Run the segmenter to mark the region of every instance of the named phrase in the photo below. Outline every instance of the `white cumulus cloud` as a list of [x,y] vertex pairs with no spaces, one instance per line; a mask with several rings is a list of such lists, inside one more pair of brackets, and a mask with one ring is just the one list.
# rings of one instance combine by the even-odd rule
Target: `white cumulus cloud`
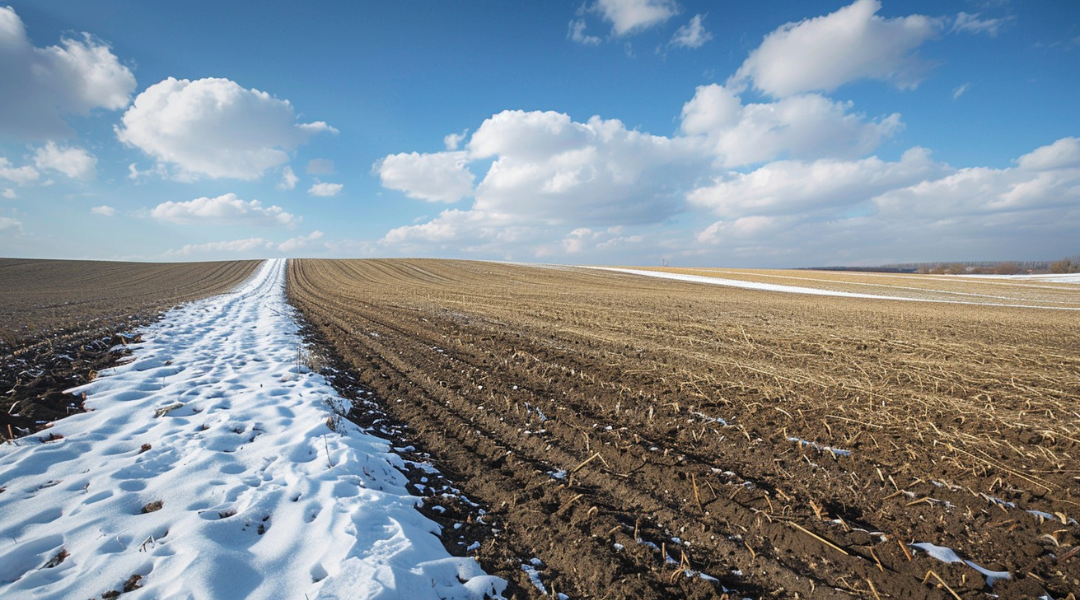
[[624,227],[616,226],[601,230],[594,230],[590,228],[577,228],[564,237],[561,244],[563,251],[567,254],[577,254],[589,251],[615,249],[620,247],[642,243],[645,238],[641,235],[624,235]]
[[26,184],[36,180],[40,177],[40,173],[32,166],[26,165],[19,167],[15,167],[6,157],[0,157],[0,178],[6,179],[20,185]]
[[805,94],[784,98],[774,102],[743,105],[738,95],[728,87],[713,84],[697,88],[694,98],[683,106],[681,129],[687,135],[705,137],[719,164],[728,168],[757,163],[780,157],[801,159],[858,157],[870,153],[901,127],[900,116],[894,113],[878,121],[867,120],[865,116],[849,112],[851,104],[832,100],[817,94]]
[[0,197],[1,196],[7,199],[16,199],[18,196],[14,189],[10,188],[6,188],[0,193]]
[[[380,242],[399,249],[441,251],[456,244],[477,252],[528,244],[536,255],[602,250],[605,239],[633,245],[633,234],[596,236],[613,228],[653,226],[691,208],[726,214],[721,207],[763,201],[746,196],[753,182],[774,176],[775,195],[796,191],[803,195],[793,206],[809,206],[819,201],[843,205],[845,186],[861,185],[863,195],[847,190],[862,201],[891,185],[904,185],[932,172],[933,163],[919,150],[908,153],[900,163],[888,164],[876,158],[857,161],[900,126],[898,114],[875,122],[849,112],[850,106],[815,94],[800,95],[769,103],[743,105],[738,95],[723,86],[701,86],[682,112],[681,135],[666,138],[628,129],[621,121],[594,117],[582,123],[566,114],[549,111],[502,111],[483,121],[461,150],[429,154],[403,153],[386,157],[373,166],[385,186],[419,199],[451,202],[472,196],[471,208],[448,210],[425,222],[394,228]],[[732,173],[711,177],[711,183],[701,185],[717,167],[733,168],[770,161],[780,157],[788,159],[749,174]],[[489,165],[474,187],[471,167]]]
[[449,134],[444,137],[444,146],[447,151],[456,151],[467,138],[468,132],[467,128],[459,133],[453,133]]
[[1020,157],[1017,162],[1020,167],[1028,170],[1043,171],[1059,169],[1080,169],[1080,138],[1074,137],[1066,137],[1058,140],[1051,144],[1039,148]]
[[11,234],[17,234],[22,233],[22,223],[14,218],[4,217],[0,217],[0,233]]
[[673,0],[597,0],[591,9],[601,15],[604,19],[612,24],[612,33],[616,36],[622,36],[642,31],[663,23],[679,13],[679,5]]
[[748,216],[726,221],[722,220],[714,222],[696,235],[696,241],[708,245],[714,245],[733,242],[740,243],[751,242],[764,236],[771,236],[779,234],[796,222],[797,218],[781,216]]
[[282,178],[276,187],[277,189],[287,191],[295,189],[296,185],[299,181],[299,180],[290,166],[285,166],[282,171]]
[[599,37],[591,35],[585,34],[586,22],[582,19],[575,19],[570,21],[568,29],[568,38],[575,42],[585,45],[598,45],[602,41]]
[[158,205],[149,214],[159,220],[182,224],[246,225],[261,226],[280,226],[293,227],[298,224],[301,218],[286,212],[278,206],[263,207],[258,200],[245,201],[240,199],[232,192],[213,198],[203,197],[183,202],[168,201]]
[[62,147],[49,140],[44,147],[38,149],[34,156],[35,166],[40,170],[50,169],[62,173],[68,177],[76,179],[89,180],[95,178],[97,158],[84,149],[76,147]]
[[693,17],[689,23],[679,28],[675,33],[669,43],[670,46],[689,48],[699,48],[712,39],[712,34],[706,30],[703,23],[704,15],[698,14]]
[[317,182],[309,188],[308,193],[310,195],[318,197],[330,197],[335,196],[340,193],[344,186],[338,183]]
[[921,59],[916,51],[925,42],[938,36],[944,28],[943,20],[920,15],[895,18],[884,18],[877,15],[881,7],[879,0],[857,0],[852,4],[827,15],[784,25],[766,36],[760,46],[750,54],[731,81],[735,85],[750,83],[757,89],[774,97],[783,97],[810,91],[831,91],[848,82],[866,78],[887,81],[902,89],[914,88],[920,83],[932,65]]
[[1033,212],[1059,207],[1075,207],[1080,200],[1080,143],[1077,138],[1064,138],[1017,158],[1017,167],[1001,169],[978,167],[959,169],[946,176],[884,193],[873,200],[883,212],[907,219],[920,217],[933,219],[979,217]]
[[157,163],[151,168],[141,171],[135,163],[128,164],[128,179],[132,180],[136,182],[141,182],[151,177],[166,178],[169,176],[167,167],[161,163]]
[[255,251],[264,251],[272,249],[274,245],[272,241],[259,237],[254,237],[245,239],[184,245],[180,250],[165,252],[166,257],[199,255],[216,253],[253,254],[259,254]]
[[511,216],[485,213],[475,210],[448,209],[430,221],[424,223],[399,227],[389,231],[378,243],[405,254],[415,254],[428,251],[475,253],[499,252],[504,248],[538,241],[540,234],[535,226],[522,224]]
[[[612,228],[658,223],[684,209],[684,187],[708,170],[711,160],[700,139],[655,136],[626,128],[622,122],[594,117],[585,122],[575,121],[565,114],[554,112],[502,111],[481,123],[463,150],[425,155],[416,153],[392,155],[374,164],[385,186],[421,199],[450,201],[471,195],[474,201],[468,210],[450,209],[425,222],[394,228],[379,243],[400,252],[430,252],[495,253],[505,258],[512,255],[508,248],[529,247],[532,257],[568,252],[587,243],[590,248],[614,248],[615,244],[636,244],[633,234],[615,235]],[[487,171],[473,190],[469,165],[488,164]],[[601,236],[567,237],[572,231],[585,229],[605,233]]]
[[803,214],[823,210],[835,210],[866,202],[883,192],[912,185],[943,174],[951,170],[931,160],[928,151],[922,148],[913,148],[904,154],[899,162],[885,162],[876,157],[849,161],[825,159],[810,162],[800,161],[774,161],[748,173],[733,172],[716,178],[712,184],[692,190],[687,196],[691,205],[702,208],[729,219],[753,216],[776,216],[788,214]]
[[[932,159],[929,150],[915,146],[893,162],[876,157],[773,160],[748,171],[728,171],[708,177],[683,173],[670,178],[685,187],[674,197],[686,199],[670,213],[664,200],[653,199],[651,218],[638,220],[624,210],[604,210],[603,196],[586,189],[551,214],[537,199],[548,182],[550,191],[561,187],[546,166],[571,160],[535,157],[524,175],[500,173],[494,166],[505,157],[499,153],[484,181],[512,175],[510,189],[533,190],[520,206],[508,201],[482,203],[486,190],[482,181],[471,209],[447,209],[433,219],[392,229],[376,245],[383,250],[408,255],[422,253],[503,258],[507,260],[560,258],[573,261],[625,261],[632,257],[685,259],[707,255],[746,265],[878,264],[932,259],[966,253],[997,257],[1057,255],[1075,241],[1075,224],[1080,215],[1080,138],[1063,138],[1019,157],[1012,168],[973,167],[958,169]],[[705,219],[694,235],[668,230],[669,216],[680,213],[692,223]],[[489,141],[492,147],[515,149],[518,143]],[[590,125],[570,121],[570,127]],[[599,153],[588,157],[596,165]]]
[[23,233],[23,222],[9,217],[0,217],[0,233]]
[[108,45],[86,34],[73,38],[62,38],[59,44],[42,48],[32,46],[21,19],[12,8],[0,6],[0,86],[0,134],[26,139],[43,139],[67,135],[70,129],[62,117],[69,114],[84,115],[95,109],[117,110],[126,107],[136,86],[135,76],[111,51]]
[[288,253],[310,247],[315,242],[323,237],[323,232],[317,230],[306,236],[298,236],[287,240],[277,246],[278,250]]
[[567,114],[551,112],[504,111],[484,121],[467,146],[472,160],[495,158],[475,192],[475,208],[489,213],[510,214],[525,219],[542,219],[552,223],[601,224],[605,225],[650,222],[672,215],[681,207],[680,189],[683,182],[701,172],[707,161],[701,154],[696,140],[655,136],[626,128],[623,122],[592,117],[586,122],[574,122]]
[[106,205],[100,205],[102,206],[91,207],[91,213],[94,214],[109,217],[116,215],[116,208]]
[[472,195],[474,176],[467,168],[468,153],[463,151],[449,151],[432,154],[402,153],[388,156],[377,162],[372,169],[378,174],[384,187],[405,192],[408,197],[434,202],[446,202],[451,203]]
[[122,118],[122,125],[116,128],[116,136],[127,145],[138,148],[161,163],[177,167],[181,178],[211,177],[251,180],[260,177],[265,171],[288,162],[289,152],[319,132],[337,132],[324,122],[298,123],[292,103],[255,89],[247,89],[228,79],[212,78],[193,81],[169,78],[151,86],[138,96]]
[[912,148],[899,162],[885,162],[873,157],[853,162],[773,163],[747,174],[735,174],[693,192],[691,203],[722,218],[699,232],[696,241],[735,257],[746,257],[750,263],[811,264],[866,264],[934,260],[950,256],[1024,257],[1055,256],[1075,244],[1074,224],[1080,216],[1080,164],[1071,153],[1072,138],[1064,138],[1018,158],[1016,167],[1000,169],[982,167],[954,168],[930,161],[926,149]]

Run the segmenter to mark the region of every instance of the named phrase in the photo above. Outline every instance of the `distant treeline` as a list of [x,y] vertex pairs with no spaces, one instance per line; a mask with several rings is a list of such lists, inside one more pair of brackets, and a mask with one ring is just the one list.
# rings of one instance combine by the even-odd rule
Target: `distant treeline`
[[1080,273],[1080,254],[1054,261],[978,261],[956,262],[932,262],[893,264],[876,267],[814,267],[817,270],[887,273],[953,274],[996,274],[1003,275],[1026,274],[1055,274]]
[[811,267],[806,269],[809,270],[834,271],[855,272],[880,273],[915,273],[918,267],[896,266],[860,267],[839,267],[831,266],[829,267]]

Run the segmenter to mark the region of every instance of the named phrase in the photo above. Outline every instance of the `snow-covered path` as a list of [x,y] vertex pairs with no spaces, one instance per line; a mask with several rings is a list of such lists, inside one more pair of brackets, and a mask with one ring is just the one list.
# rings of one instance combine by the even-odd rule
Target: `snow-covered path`
[[298,334],[284,295],[285,261],[270,261],[236,292],[182,306],[142,332],[145,342],[135,347],[133,361],[110,371],[77,391],[86,393],[88,412],[62,420],[44,433],[63,437],[46,443],[40,434],[0,448],[0,598],[100,598],[112,589],[129,598],[239,599],[244,598],[477,598],[503,590],[504,581],[484,575],[473,559],[451,557],[433,534],[439,527],[414,509],[419,500],[407,493],[399,459],[386,441],[363,433],[349,422],[330,428],[331,404],[343,402],[321,376],[297,367]]

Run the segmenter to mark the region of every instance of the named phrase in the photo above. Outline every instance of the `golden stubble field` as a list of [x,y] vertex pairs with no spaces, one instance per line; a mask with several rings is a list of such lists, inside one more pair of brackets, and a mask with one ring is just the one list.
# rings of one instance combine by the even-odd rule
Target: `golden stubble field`
[[[540,558],[548,587],[575,597],[622,598],[731,597],[904,598],[1066,597],[1080,589],[1080,527],[1080,311],[796,295],[704,285],[588,269],[431,260],[301,261],[290,262],[289,295],[321,337],[409,431],[409,441],[425,448],[470,498],[485,505],[494,533],[473,553],[488,570],[510,579],[519,598],[538,595],[520,568],[521,559]],[[722,277],[886,295],[1065,308],[1080,307],[1080,286],[1065,284],[817,273],[729,272]],[[912,546],[914,542],[951,548],[959,558],[1010,578],[990,578],[964,562],[945,563]]]

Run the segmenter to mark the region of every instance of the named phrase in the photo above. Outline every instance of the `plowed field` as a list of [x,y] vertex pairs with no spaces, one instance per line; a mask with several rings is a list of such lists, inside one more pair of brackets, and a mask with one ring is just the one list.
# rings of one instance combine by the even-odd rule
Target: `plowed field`
[[182,302],[226,292],[251,275],[260,261],[156,264],[84,261],[0,259],[0,434],[7,435],[7,425],[31,430],[80,408],[62,390],[84,383],[94,370],[107,366],[114,359],[109,350],[124,341],[119,335],[155,318],[160,312]]
[[835,271],[773,270],[674,268],[650,268],[653,272],[665,274],[702,276],[742,282],[805,287],[843,294],[860,294],[886,296],[893,298],[950,303],[1020,307],[1037,307],[1080,311],[1080,288],[1075,284],[1057,283],[1045,280],[1055,277],[1051,275],[1003,278],[971,276],[864,273]]
[[488,571],[509,579],[518,598],[541,596],[522,564],[532,567],[547,591],[577,598],[705,598],[731,596],[798,598],[976,598],[1065,597],[1080,590],[1079,526],[1080,509],[1080,313],[1067,311],[808,296],[710,286],[593,270],[434,260],[302,261],[290,262],[290,299],[391,416],[407,425],[408,441],[429,452],[469,498],[482,504],[495,534],[470,550]]

